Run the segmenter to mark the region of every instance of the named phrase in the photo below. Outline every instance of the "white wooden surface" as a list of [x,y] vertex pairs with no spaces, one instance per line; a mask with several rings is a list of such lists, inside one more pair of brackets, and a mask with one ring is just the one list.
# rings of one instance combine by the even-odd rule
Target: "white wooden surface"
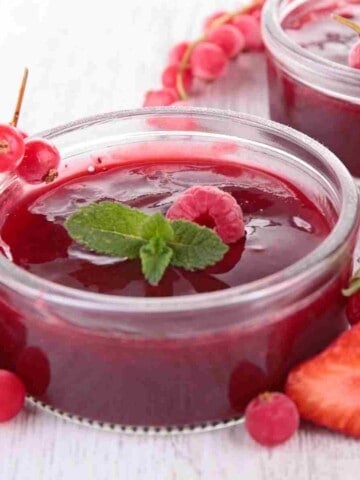
[[[84,116],[117,109],[140,106],[144,90],[156,86],[169,46],[180,40],[194,37],[199,32],[202,19],[214,10],[235,7],[240,3],[231,0],[0,0],[0,121],[9,121],[22,68],[26,63],[30,68],[30,78],[21,125],[26,130],[34,132]],[[168,438],[140,438],[102,432],[76,426],[35,410],[28,409],[12,422],[0,426],[0,480],[70,480],[79,478],[89,480],[308,480],[356,480],[360,466],[360,443],[319,429],[305,428],[286,445],[272,450],[261,448],[252,442],[241,427],[210,433]],[[232,65],[228,77],[203,89],[192,103],[199,105],[225,107],[267,116],[265,76],[262,55],[244,57]]]

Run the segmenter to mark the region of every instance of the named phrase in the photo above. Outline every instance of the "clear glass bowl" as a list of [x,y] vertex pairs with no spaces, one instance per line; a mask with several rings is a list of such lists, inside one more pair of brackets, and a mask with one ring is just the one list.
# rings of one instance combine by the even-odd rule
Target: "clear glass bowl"
[[[59,285],[35,276],[0,256],[0,353],[9,368],[15,368],[18,356],[27,351],[27,380],[32,386],[33,400],[49,410],[73,419],[84,419],[89,424],[127,431],[165,432],[218,427],[241,419],[246,402],[261,391],[281,388],[288,371],[293,365],[319,351],[346,327],[341,290],[350,274],[357,227],[358,195],[352,179],[343,165],[331,152],[311,139],[287,127],[251,116],[213,110],[192,109],[172,110],[153,109],[118,112],[82,120],[39,134],[55,142],[62,154],[61,178],[87,165],[92,157],[114,147],[140,159],[151,151],[171,153],[173,158],[200,158],[239,162],[279,174],[301,189],[334,223],[332,232],[319,247],[300,261],[273,275],[251,283],[219,292],[164,298],[134,298],[91,293]],[[23,186],[16,177],[4,177],[1,182],[0,209],[3,214],[16,201]]]
[[322,0],[268,0],[265,5],[263,15],[263,32],[267,53],[270,115],[273,120],[290,126],[308,135],[324,144],[339,157],[355,177],[360,177],[360,164],[358,152],[360,145],[360,72],[354,69],[320,57],[296,44],[284,31],[282,25],[285,19],[296,16],[295,12],[313,11],[329,3]]

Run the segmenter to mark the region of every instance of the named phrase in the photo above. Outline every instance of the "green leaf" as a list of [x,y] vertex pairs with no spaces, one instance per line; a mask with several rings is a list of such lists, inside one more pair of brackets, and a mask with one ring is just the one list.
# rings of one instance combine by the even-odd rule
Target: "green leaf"
[[203,269],[216,263],[223,258],[229,247],[223,243],[219,236],[209,229],[205,227],[201,227],[193,223],[185,221],[178,220],[171,223],[175,236],[174,240],[167,243],[173,251],[173,255],[171,260],[171,264],[189,270]]
[[141,234],[144,239],[150,240],[154,237],[159,237],[165,241],[169,241],[174,239],[174,232],[172,228],[171,223],[160,213],[156,213],[148,218],[142,225]]
[[170,263],[173,253],[172,249],[166,245],[165,241],[158,237],[153,237],[147,244],[141,247],[140,251],[140,255],[142,267],[142,271],[145,277],[151,285],[158,285],[166,270]]
[[81,208],[70,216],[66,221],[65,226],[71,237],[79,243],[87,247],[100,253],[107,254],[111,256],[126,257],[130,259],[138,258],[140,249],[146,242],[141,235],[142,226],[148,218],[146,214],[140,211],[116,202],[112,202],[104,201]]

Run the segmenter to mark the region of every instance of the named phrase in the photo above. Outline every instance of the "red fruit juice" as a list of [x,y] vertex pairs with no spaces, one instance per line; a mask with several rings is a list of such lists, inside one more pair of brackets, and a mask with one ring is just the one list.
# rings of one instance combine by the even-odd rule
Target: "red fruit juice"
[[[269,107],[272,119],[297,129],[325,145],[339,157],[355,177],[360,177],[360,161],[359,157],[360,137],[360,95],[358,101],[343,95],[338,95],[331,90],[332,75],[328,74],[328,87],[325,80],[321,87],[303,79],[302,66],[298,66],[290,75],[287,70],[286,61],[283,66],[276,60],[273,54],[269,52],[268,57]],[[349,28],[336,22],[331,16],[335,13],[342,14],[356,22],[360,22],[360,6],[357,0],[346,2],[333,1],[323,2],[304,2],[304,7],[297,8],[283,20],[282,27],[290,40],[305,50],[319,57],[319,63],[323,59],[331,62],[336,71],[336,65],[348,65],[348,56],[351,46],[355,44],[358,39],[357,34]],[[313,76],[317,83],[317,73],[321,68],[320,64],[314,68]],[[360,70],[358,83],[360,84]],[[357,70],[353,69],[356,75]]]
[[[59,284],[93,293],[126,296],[130,304],[137,301],[137,297],[168,297],[221,291],[269,276],[295,263],[319,246],[332,229],[336,219],[325,213],[300,191],[285,180],[263,171],[233,163],[224,164],[212,159],[179,162],[151,160],[103,168],[97,173],[80,172],[73,177],[45,186],[41,186],[9,203],[0,232],[3,253],[13,262],[35,275]],[[55,312],[38,301],[44,317],[39,320],[35,305],[27,308],[10,306],[5,295],[1,304],[0,331],[5,333],[0,342],[0,359],[6,367],[17,371],[26,382],[29,392],[44,402],[65,411],[95,420],[126,425],[180,425],[219,421],[241,415],[248,401],[264,389],[280,389],[288,369],[299,361],[320,350],[344,328],[343,305],[340,289],[348,271],[341,273],[295,311],[279,315],[269,309],[267,322],[245,326],[246,318],[238,317],[238,309],[223,307],[207,311],[193,311],[182,317],[175,312],[162,317],[150,312],[146,318],[147,325],[163,320],[174,324],[185,321],[189,323],[188,334],[170,334],[158,327],[156,334],[140,334],[136,327],[131,328],[131,315],[121,314],[113,322],[122,322],[124,315],[129,322],[122,332],[112,335],[80,325],[75,317],[61,312]],[[246,238],[233,246],[222,261],[205,271],[189,272],[176,268],[170,268],[158,287],[151,287],[143,280],[138,262],[106,257],[86,250],[72,241],[63,226],[65,218],[78,208],[92,202],[104,200],[117,200],[150,213],[165,212],[180,193],[194,184],[217,186],[232,194],[243,209],[246,225]],[[212,325],[221,317],[225,328],[200,330],[205,321]],[[93,319],[101,325],[102,317]],[[82,310],[77,315],[81,320]]]

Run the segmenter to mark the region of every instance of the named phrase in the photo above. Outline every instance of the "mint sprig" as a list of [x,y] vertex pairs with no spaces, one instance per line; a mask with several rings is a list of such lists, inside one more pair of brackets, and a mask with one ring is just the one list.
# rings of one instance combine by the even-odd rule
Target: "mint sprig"
[[158,285],[169,265],[183,268],[191,271],[205,268],[213,265],[222,259],[228,248],[212,230],[187,221],[169,221],[160,213],[149,215],[139,210],[116,202],[104,201],[99,203],[94,203],[79,209],[66,220],[65,226],[70,236],[78,243],[94,251],[116,257],[132,259],[140,258],[144,276],[151,285]]

